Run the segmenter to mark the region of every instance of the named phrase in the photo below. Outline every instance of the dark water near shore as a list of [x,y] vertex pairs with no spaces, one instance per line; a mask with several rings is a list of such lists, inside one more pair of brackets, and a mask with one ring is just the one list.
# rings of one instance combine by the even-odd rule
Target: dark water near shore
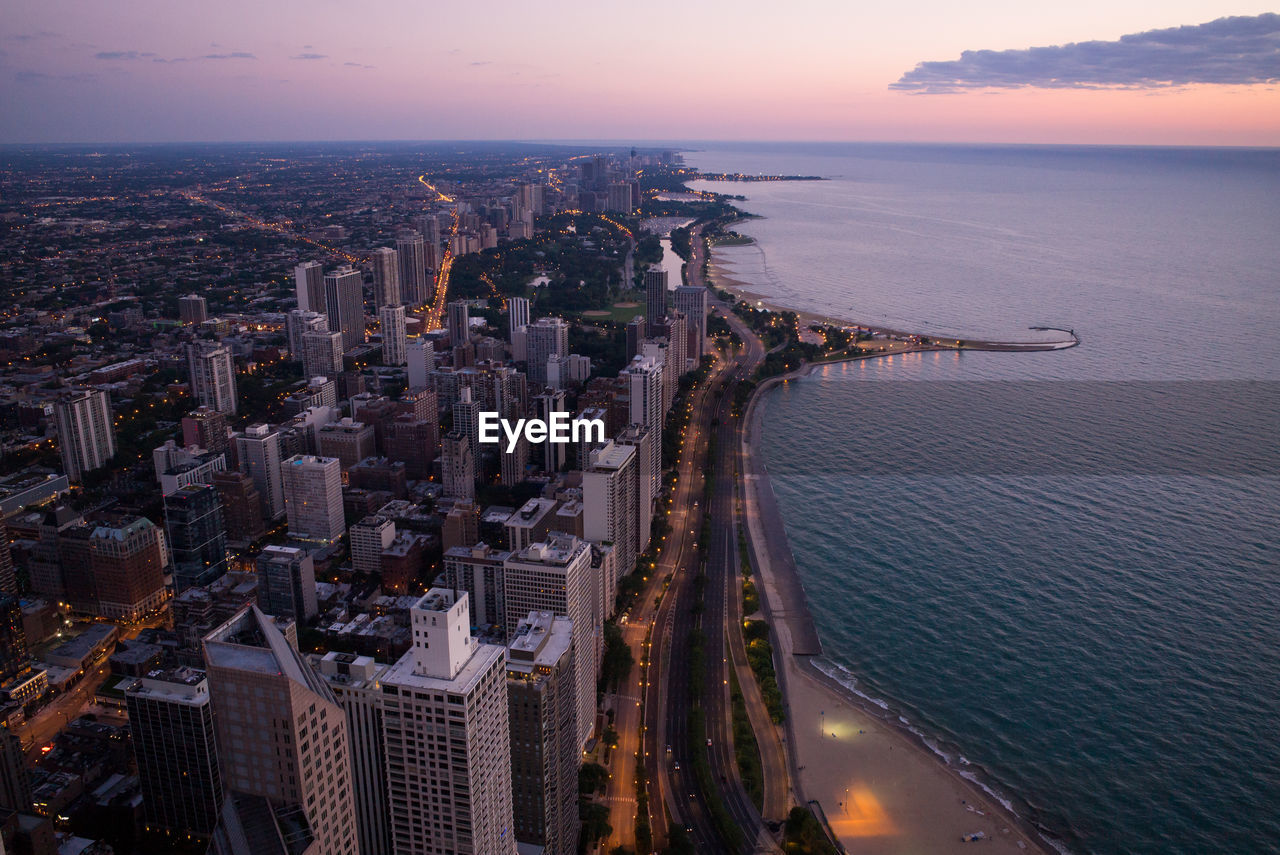
[[828,656],[858,690],[888,703],[963,768],[979,769],[1076,852],[1271,852],[1280,842],[1280,382],[1280,154],[1248,151],[909,146],[760,146],[693,153],[686,159],[707,169],[840,176],[824,183],[730,184],[762,218],[741,226],[760,246],[721,250],[717,256],[756,291],[784,304],[869,322],[971,338],[1021,338],[1032,325],[1075,327],[1084,346],[1056,353],[911,355],[830,367],[772,393],[764,415],[764,453]]

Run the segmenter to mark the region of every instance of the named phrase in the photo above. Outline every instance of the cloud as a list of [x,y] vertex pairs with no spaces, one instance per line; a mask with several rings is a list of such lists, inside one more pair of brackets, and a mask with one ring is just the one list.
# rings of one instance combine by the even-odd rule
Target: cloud
[[95,54],[95,58],[99,60],[120,61],[130,61],[156,58],[157,54],[149,52],[142,52],[131,50],[126,51],[102,51]]
[[473,61],[469,63],[472,66],[482,66],[493,65],[492,61]]
[[373,69],[377,66],[355,62],[348,61],[343,63],[345,67],[351,67],[365,69]]
[[211,60],[244,59],[256,60],[257,58],[254,54],[240,51],[220,54],[207,54],[200,58]]
[[1118,41],[1094,41],[1025,49],[964,51],[959,60],[921,62],[888,88],[930,94],[988,88],[1117,88],[1154,89],[1193,84],[1251,85],[1280,81],[1280,15],[1269,13],[1253,16],[1224,17],[1204,24],[1153,30],[1122,36]]
[[290,59],[297,60],[319,60],[328,59],[327,55],[316,53],[303,53],[290,57]]
[[55,32],[42,30],[32,33],[14,34],[8,37],[13,41],[26,42],[41,41],[51,39],[62,38],[61,34]]

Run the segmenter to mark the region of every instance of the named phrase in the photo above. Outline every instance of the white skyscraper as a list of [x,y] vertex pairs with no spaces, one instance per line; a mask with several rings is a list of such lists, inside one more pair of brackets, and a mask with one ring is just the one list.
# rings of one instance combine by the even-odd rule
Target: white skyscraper
[[394,542],[396,535],[396,524],[389,518],[379,515],[367,515],[349,528],[349,538],[352,567],[357,573],[370,574],[381,572],[381,552],[388,548]]
[[375,307],[380,309],[384,306],[397,305],[402,302],[400,281],[399,258],[397,251],[387,247],[373,249],[372,255]]
[[303,360],[303,335],[308,332],[318,331],[323,332],[328,330],[327,316],[323,313],[298,309],[289,312],[286,318],[286,328],[289,349],[293,359],[299,361]]
[[308,331],[302,335],[302,351],[304,376],[310,378],[323,376],[332,380],[343,372],[343,335],[338,331]]
[[408,340],[406,348],[407,369],[409,389],[421,389],[428,386],[428,374],[435,369],[435,356],[433,343],[428,339],[420,337]]
[[589,540],[614,546],[618,566],[629,573],[640,550],[638,527],[639,474],[636,448],[611,442],[590,452],[588,465],[584,467],[582,475],[584,536]]
[[365,341],[365,322],[363,288],[363,277],[360,271],[349,265],[345,265],[324,276],[324,288],[329,329],[343,333],[343,345],[344,353]]
[[318,312],[326,312],[326,303],[324,293],[324,277],[322,265],[314,260],[298,264],[295,268],[295,281],[298,309],[305,311]]
[[510,736],[504,647],[481,643],[471,636],[467,596],[436,587],[410,608],[413,648],[381,676],[386,779],[392,842],[397,855],[452,853],[459,855],[516,855],[516,839],[513,827]]
[[593,729],[595,708],[595,684],[600,662],[603,618],[599,611],[598,586],[593,576],[590,544],[570,534],[551,532],[544,542],[532,544],[512,554],[505,562],[503,574],[505,629],[508,638],[514,637],[519,621],[531,611],[548,611],[573,621],[577,706],[577,747],[583,745]]
[[348,735],[351,748],[352,774],[360,855],[391,855],[392,851],[388,824],[387,785],[384,763],[385,750],[383,737],[381,676],[387,667],[370,657],[340,652],[330,652],[321,657],[311,656],[311,660],[346,713]]
[[342,502],[340,461],[336,458],[307,455],[296,455],[282,462],[281,468],[290,537],[330,544],[345,533],[345,522]]
[[286,511],[283,483],[281,471],[280,434],[268,425],[259,423],[247,427],[243,433],[235,437],[237,456],[241,470],[250,476],[262,499],[264,519],[273,521],[283,517]]
[[688,356],[696,362],[700,361],[705,352],[705,344],[707,328],[707,291],[704,287],[682,285],[676,288],[674,294],[674,308],[685,316],[687,325],[688,347],[687,345]]
[[516,297],[511,297],[507,300],[509,341],[512,341],[511,334],[530,323],[530,306],[528,298]]
[[385,305],[379,309],[379,316],[383,346],[383,364],[390,366],[405,365],[407,361],[406,308],[401,304]]
[[198,341],[187,344],[186,349],[192,394],[195,399],[202,405],[226,414],[233,414],[237,411],[236,388],[234,366],[229,349],[219,343],[207,341]]
[[55,409],[59,445],[65,474],[72,481],[79,481],[85,473],[102,467],[114,456],[116,449],[111,409],[107,393],[96,390],[78,390],[56,402]]
[[[628,382],[630,394],[630,423],[644,425],[656,439],[661,436],[664,424],[665,412],[663,405],[663,364],[645,356],[636,356],[623,372]],[[650,451],[650,476],[654,483],[653,496],[659,495],[662,468],[661,442],[655,440]]]
[[[636,505],[638,514],[636,523],[637,545],[636,556],[642,555],[649,545],[653,515],[653,506],[661,485],[661,472],[655,469],[655,461],[660,455],[660,448],[656,452],[654,447],[659,445],[659,436],[642,424],[630,424],[613,440],[616,444],[631,446],[636,449],[637,477],[637,490]],[[632,571],[632,566],[623,566],[619,561],[617,565],[619,574],[626,575]]]
[[564,356],[568,355],[568,324],[561,317],[547,317],[525,327],[526,344],[527,374],[531,383],[538,387],[547,384],[547,360],[551,355]]

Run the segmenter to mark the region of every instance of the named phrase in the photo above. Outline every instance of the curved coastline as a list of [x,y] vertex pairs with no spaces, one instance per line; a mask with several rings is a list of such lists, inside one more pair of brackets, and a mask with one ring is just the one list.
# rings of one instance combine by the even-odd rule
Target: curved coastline
[[[741,433],[741,493],[749,555],[761,592],[760,603],[775,643],[779,684],[787,709],[785,728],[790,778],[797,804],[819,801],[819,786],[805,787],[805,770],[798,753],[810,754],[796,728],[796,711],[805,708],[812,717],[812,700],[824,698],[850,706],[859,715],[880,725],[896,745],[907,748],[942,772],[968,799],[959,799],[966,811],[978,817],[997,817],[1008,826],[995,832],[997,841],[1014,844],[1018,850],[1065,854],[1066,846],[1018,810],[998,782],[957,753],[955,759],[937,747],[936,740],[906,720],[882,700],[863,693],[839,679],[841,672],[856,680],[856,676],[825,656],[806,594],[763,459],[752,451],[761,444],[763,402],[770,391],[782,384],[808,375],[817,367],[840,362],[941,349],[928,346],[917,346],[888,353],[873,352],[806,364],[791,372],[767,379],[754,390],[744,416],[745,428]],[[828,804],[822,807],[828,816],[839,813],[839,807]],[[856,734],[863,737],[868,730],[860,727]],[[846,801],[851,797],[847,786],[844,791]],[[833,832],[847,823],[837,822]],[[826,721],[825,705],[820,718]]]

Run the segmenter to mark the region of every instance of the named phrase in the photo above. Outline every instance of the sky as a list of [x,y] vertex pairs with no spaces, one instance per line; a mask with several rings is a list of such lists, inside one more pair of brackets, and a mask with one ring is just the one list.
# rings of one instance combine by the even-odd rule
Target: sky
[[217,0],[7,0],[0,22],[0,143],[411,139],[822,140],[1280,146],[1280,15],[1250,0],[1077,0],[1069,4],[1028,3],[1024,0],[916,0],[911,4],[808,0],[693,0],[443,3],[432,0]]

